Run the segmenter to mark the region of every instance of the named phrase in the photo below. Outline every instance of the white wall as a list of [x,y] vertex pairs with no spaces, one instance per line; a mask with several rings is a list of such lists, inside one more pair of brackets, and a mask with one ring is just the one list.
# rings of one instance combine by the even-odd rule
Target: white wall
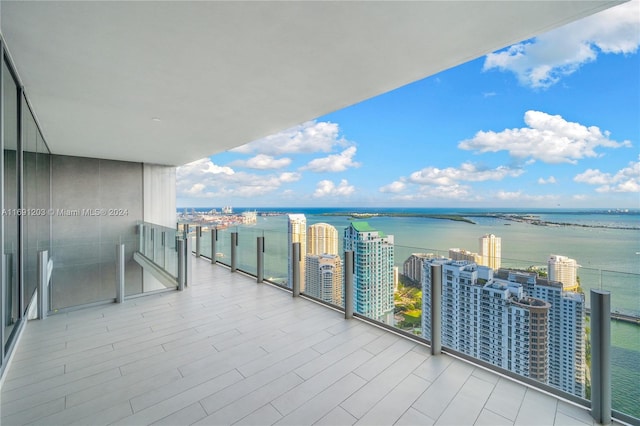
[[176,168],[172,166],[149,164],[145,163],[143,166],[143,195],[144,199],[143,210],[144,221],[172,228],[176,228]]

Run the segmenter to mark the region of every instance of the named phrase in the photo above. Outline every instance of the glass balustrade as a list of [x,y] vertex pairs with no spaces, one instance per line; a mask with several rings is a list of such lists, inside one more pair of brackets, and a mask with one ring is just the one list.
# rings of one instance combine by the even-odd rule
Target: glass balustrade
[[[175,289],[177,285],[178,269],[178,248],[177,244],[178,240],[185,237],[186,228],[180,227],[177,229],[166,227],[146,222],[140,222],[137,226],[137,235],[128,238],[133,238],[137,251],[160,270],[165,272],[168,276],[162,276],[162,279],[155,277],[150,273],[142,273],[141,284],[137,286],[138,290],[133,292],[129,290],[129,284],[127,284],[127,295],[138,294],[153,291],[169,289]],[[127,264],[126,274],[129,276],[129,265]],[[193,228],[189,233],[194,233]],[[129,278],[125,281],[129,283]],[[132,263],[131,268],[135,267]]]
[[[459,250],[403,245],[401,239],[345,217],[331,219],[337,235],[337,253],[317,253],[316,235],[307,234],[303,246],[300,266],[302,294],[344,309],[344,250],[354,250],[354,311],[358,315],[394,328],[399,332],[430,342],[430,277],[425,277],[425,263],[442,265],[441,336],[443,348],[478,360],[507,374],[525,376],[533,383],[555,388],[557,393],[586,405],[590,395],[589,290],[595,287],[611,291],[613,400],[613,409],[640,419],[638,385],[640,378],[640,277],[638,273],[609,271],[576,265],[574,282],[570,284],[549,280],[546,256],[532,260],[501,257],[499,269],[494,270],[480,265],[489,261],[476,254]],[[265,238],[264,277],[270,282],[290,288],[289,234],[287,216],[271,216],[255,225],[239,225],[218,230],[216,257],[219,263],[231,266],[231,232],[237,232],[236,264],[239,270],[256,275],[256,242],[258,235]],[[202,248],[210,238],[208,234],[201,242]]]

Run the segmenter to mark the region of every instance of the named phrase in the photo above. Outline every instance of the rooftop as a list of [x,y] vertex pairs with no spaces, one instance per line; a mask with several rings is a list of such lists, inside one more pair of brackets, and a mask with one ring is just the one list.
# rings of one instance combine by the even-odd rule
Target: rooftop
[[170,292],[54,315],[43,321],[29,321],[2,387],[2,425],[27,424],[296,424],[338,425],[347,424],[421,425],[440,424],[594,424],[589,411],[448,355],[431,356],[427,347],[360,320],[345,320],[343,314],[303,298],[292,298],[290,293],[202,260],[193,261],[193,284],[183,292]]

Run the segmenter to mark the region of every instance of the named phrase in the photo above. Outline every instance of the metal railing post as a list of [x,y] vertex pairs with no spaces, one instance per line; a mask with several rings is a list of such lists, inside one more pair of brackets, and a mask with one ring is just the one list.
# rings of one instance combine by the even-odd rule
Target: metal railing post
[[592,358],[591,369],[591,410],[593,419],[600,424],[610,424],[612,412],[611,399],[611,339],[610,292],[605,290],[591,289],[590,293],[591,317],[591,354]]
[[167,258],[166,239],[166,232],[162,230],[161,235],[161,246],[162,250],[163,264],[162,264],[166,269],[167,262]]
[[116,247],[116,303],[123,303],[125,295],[125,244],[117,244]]
[[186,251],[185,249],[186,243],[185,245],[185,240],[181,239],[177,240],[178,264],[178,290],[180,291],[184,290],[185,274],[185,255]]
[[201,254],[201,242],[202,230],[202,226],[198,225],[199,226],[196,226],[195,234],[196,242],[196,247],[195,252],[196,258],[200,258]]
[[147,256],[150,257],[154,262],[155,260],[155,242],[156,232],[156,228],[151,228],[150,232],[151,248],[151,256]]
[[216,264],[216,257],[217,249],[216,244],[218,239],[217,228],[213,227],[211,230],[211,264]]
[[144,236],[145,229],[144,224],[140,223],[139,225],[138,223],[139,246],[139,251],[146,256],[146,244]]
[[353,319],[354,303],[354,258],[354,251],[345,251],[344,256],[344,291],[343,293],[344,297],[345,319]]
[[300,294],[300,255],[301,257],[300,243],[295,241],[292,245],[292,296],[297,298]]
[[431,265],[431,320],[431,355],[439,355],[441,352],[441,309],[442,287],[442,265]]
[[237,251],[238,237],[238,233],[236,232],[231,232],[231,251],[230,249],[231,257],[231,272],[236,272],[237,268]]
[[257,264],[256,262],[257,268],[257,283],[262,283],[264,279],[264,237],[257,237]]
[[38,252],[37,264],[38,288],[38,319],[45,319],[47,316],[49,308],[48,283],[48,250],[43,250]]
[[185,275],[184,286],[187,287],[191,284],[192,274],[192,241],[189,236],[185,241]]

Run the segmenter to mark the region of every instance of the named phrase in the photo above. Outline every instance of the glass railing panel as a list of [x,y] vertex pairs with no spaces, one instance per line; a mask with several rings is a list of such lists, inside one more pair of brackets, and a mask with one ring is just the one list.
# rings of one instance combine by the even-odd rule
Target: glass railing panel
[[[180,230],[159,225],[147,222],[142,222],[138,224],[136,239],[131,241],[135,244],[136,249],[150,261],[176,279],[178,274],[178,262],[177,239],[183,238],[184,224],[180,224]],[[150,284],[142,286],[144,291],[157,290],[159,283],[150,283],[154,280],[149,279]],[[193,235],[193,230],[191,230],[191,235]]]
[[152,259],[154,263],[164,269],[165,267],[165,252],[164,248],[166,241],[166,233],[162,228],[158,228],[153,231],[152,238],[153,246]]
[[169,274],[177,279],[178,273],[178,255],[177,242],[181,237],[182,233],[173,229],[167,228],[163,231],[165,236],[164,240],[164,244],[162,248],[162,252],[164,259],[164,268]]
[[208,258],[211,258],[211,235],[212,231],[210,226],[206,225],[203,225],[200,238],[200,255]]
[[235,232],[235,227],[228,227],[224,228],[218,228],[217,234],[218,238],[216,242],[216,261],[222,264],[227,266],[231,266],[231,232]]
[[[117,241],[102,241],[96,244],[96,240],[79,236],[67,236],[69,237],[56,239],[52,245],[53,270],[50,287],[51,310],[55,312],[57,310],[97,302],[112,301],[116,296],[115,265]],[[129,260],[125,256],[125,261]]]
[[[274,283],[287,286],[288,282],[288,254],[287,243],[288,235],[286,229],[286,220],[284,223],[285,229],[264,229],[265,246],[264,263],[264,275],[265,279]],[[268,219],[272,222],[281,217],[271,217]]]
[[263,237],[263,230],[255,227],[255,226],[246,225],[244,226],[238,226],[238,242],[237,253],[238,257],[237,264],[238,269],[253,275],[257,275],[257,237]]
[[[612,408],[640,420],[640,388],[638,384],[640,380],[640,275],[636,274],[616,272],[603,270],[601,274],[602,289],[611,291],[611,340]],[[590,347],[587,356],[590,363]],[[591,323],[587,323],[588,328]]]

